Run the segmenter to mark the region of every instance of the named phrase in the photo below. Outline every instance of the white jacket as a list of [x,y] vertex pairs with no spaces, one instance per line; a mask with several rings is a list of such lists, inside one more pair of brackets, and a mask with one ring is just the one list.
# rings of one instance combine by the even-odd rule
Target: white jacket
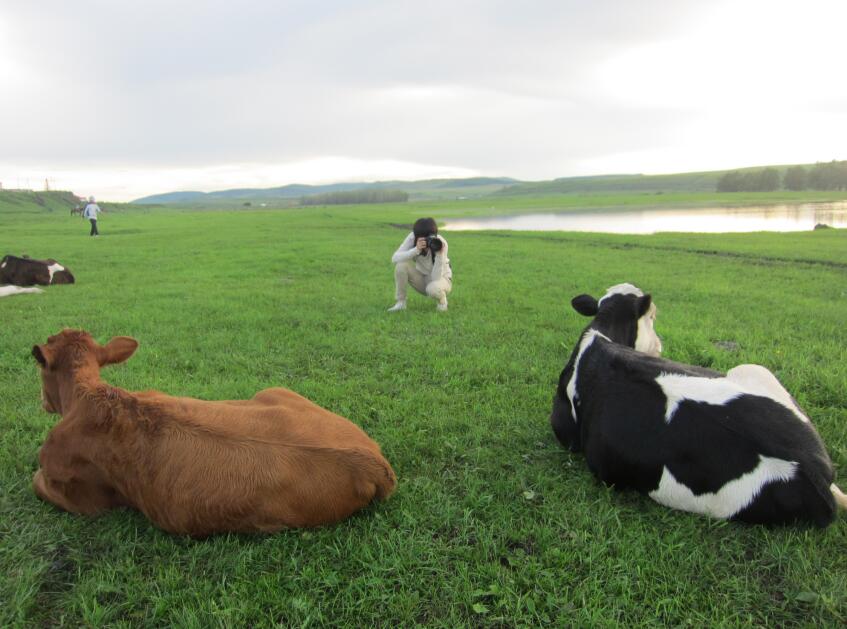
[[430,251],[421,256],[415,245],[414,233],[410,232],[401,245],[392,256],[392,263],[396,264],[406,261],[414,261],[416,269],[430,280],[442,279],[452,279],[452,271],[447,253],[448,247],[446,239],[440,236],[444,246],[435,256],[435,261]]

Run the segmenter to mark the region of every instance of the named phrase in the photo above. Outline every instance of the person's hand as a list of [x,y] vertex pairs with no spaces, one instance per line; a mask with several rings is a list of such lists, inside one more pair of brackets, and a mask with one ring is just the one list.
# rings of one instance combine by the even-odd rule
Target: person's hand
[[427,242],[426,238],[422,237],[417,239],[416,246],[419,252],[423,253],[427,248]]

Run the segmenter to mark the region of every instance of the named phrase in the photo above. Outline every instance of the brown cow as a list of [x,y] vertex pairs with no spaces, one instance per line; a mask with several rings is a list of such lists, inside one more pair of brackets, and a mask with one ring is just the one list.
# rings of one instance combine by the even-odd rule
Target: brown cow
[[102,347],[86,331],[64,330],[31,350],[41,367],[43,408],[48,412],[61,414],[62,419],[50,432],[39,454],[40,466],[33,479],[34,491],[41,498],[71,512],[92,515],[123,505],[140,510],[158,527],[173,533],[203,536],[219,532],[273,532],[286,527],[312,527],[339,521],[375,500],[389,497],[396,487],[396,476],[377,445],[355,424],[284,388],[264,389],[249,400],[211,401],[172,396],[156,391],[132,392],[111,386],[100,379],[100,368],[125,361],[134,353],[139,343],[130,337],[116,337]]

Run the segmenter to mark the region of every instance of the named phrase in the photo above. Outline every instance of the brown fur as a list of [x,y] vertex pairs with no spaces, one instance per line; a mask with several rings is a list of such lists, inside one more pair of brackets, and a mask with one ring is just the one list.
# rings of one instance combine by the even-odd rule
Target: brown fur
[[393,471],[377,445],[358,426],[287,389],[273,388],[258,392],[251,400],[211,401],[171,396],[156,391],[132,392],[108,385],[100,379],[100,367],[129,359],[138,343],[129,337],[117,337],[102,347],[86,332],[65,330],[32,350],[41,367],[44,409],[63,415],[42,446],[33,485],[38,496],[70,512],[91,515],[122,505],[140,510],[160,528],[173,533],[203,536],[219,532],[273,532],[285,527],[313,527],[342,520],[376,499],[385,499],[393,493],[397,482]]

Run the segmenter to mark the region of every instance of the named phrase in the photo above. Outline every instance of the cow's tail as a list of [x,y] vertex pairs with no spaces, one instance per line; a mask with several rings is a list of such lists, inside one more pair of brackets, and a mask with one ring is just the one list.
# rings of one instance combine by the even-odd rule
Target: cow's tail
[[348,451],[348,458],[347,463],[351,465],[357,473],[368,480],[368,484],[373,483],[375,491],[373,497],[378,500],[384,500],[393,494],[396,488],[397,480],[395,473],[386,459],[381,455],[355,448]]
[[831,491],[836,503],[841,510],[847,510],[847,497],[833,482],[830,486],[830,491]]
[[[301,453],[308,454],[310,464],[329,470],[333,470],[337,473],[342,469],[347,477],[354,480],[354,492],[367,503],[373,500],[383,500],[389,497],[394,493],[397,483],[397,478],[393,469],[386,459],[377,451],[354,446],[349,448],[317,447],[301,449]],[[319,458],[324,458],[322,463]]]

